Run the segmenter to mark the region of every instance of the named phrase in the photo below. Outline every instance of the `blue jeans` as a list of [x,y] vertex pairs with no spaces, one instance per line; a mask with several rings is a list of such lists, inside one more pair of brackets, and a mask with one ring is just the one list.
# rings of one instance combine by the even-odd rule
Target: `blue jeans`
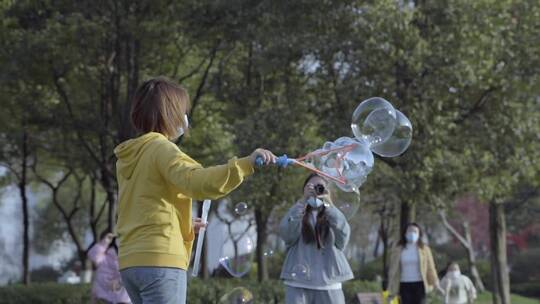
[[121,278],[129,296],[133,304],[185,304],[186,300],[187,278],[186,271],[178,268],[156,267],[131,267],[121,271]]

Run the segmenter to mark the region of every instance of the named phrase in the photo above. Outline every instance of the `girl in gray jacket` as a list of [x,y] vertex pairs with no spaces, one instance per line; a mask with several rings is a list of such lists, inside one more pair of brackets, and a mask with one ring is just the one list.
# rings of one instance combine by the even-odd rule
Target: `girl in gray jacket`
[[286,286],[285,304],[292,304],[345,304],[342,288],[342,282],[352,279],[353,274],[343,252],[348,242],[350,234],[350,228],[345,217],[338,208],[333,205],[329,197],[326,181],[317,175],[312,173],[306,180],[304,184],[304,195],[287,213],[280,223],[280,234],[287,246],[286,258],[282,269],[281,276]]

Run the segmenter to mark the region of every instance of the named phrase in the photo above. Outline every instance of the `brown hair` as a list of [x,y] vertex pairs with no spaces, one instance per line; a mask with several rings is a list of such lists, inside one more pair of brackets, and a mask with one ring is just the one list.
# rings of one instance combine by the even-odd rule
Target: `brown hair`
[[398,244],[402,246],[405,246],[407,243],[406,236],[406,232],[408,227],[412,226],[416,227],[419,231],[419,235],[418,239],[417,244],[418,247],[423,248],[425,244],[424,245],[423,238],[423,232],[420,226],[416,223],[413,222],[406,225],[402,235]]
[[184,121],[184,116],[189,111],[190,105],[188,92],[183,87],[164,77],[159,77],[150,79],[141,84],[136,91],[132,104],[131,111],[131,121],[134,128],[141,133],[158,132],[171,139],[176,137],[178,128],[181,127],[187,132],[187,127]]

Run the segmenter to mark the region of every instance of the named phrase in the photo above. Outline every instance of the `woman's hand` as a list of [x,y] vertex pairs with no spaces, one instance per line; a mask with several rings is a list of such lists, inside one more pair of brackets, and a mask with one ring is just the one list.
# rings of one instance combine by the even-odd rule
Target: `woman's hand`
[[256,162],[257,157],[261,157],[263,160],[264,164],[266,164],[275,163],[277,158],[271,151],[265,149],[259,148],[252,152],[250,156],[249,156],[252,163],[255,164]]
[[201,228],[206,228],[207,226],[207,224],[203,222],[201,218],[193,218],[192,222],[195,235],[196,234],[198,234]]

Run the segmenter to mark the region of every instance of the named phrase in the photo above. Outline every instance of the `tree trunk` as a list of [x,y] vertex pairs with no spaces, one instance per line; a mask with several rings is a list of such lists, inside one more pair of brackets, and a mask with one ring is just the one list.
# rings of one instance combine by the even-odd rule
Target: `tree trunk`
[[485,288],[478,270],[476,266],[476,259],[475,252],[470,231],[469,224],[465,221],[463,224],[465,239],[469,245],[466,249],[467,249],[467,253],[469,268],[474,283],[478,292],[484,292]]
[[411,203],[403,201],[401,204],[400,221],[400,237],[404,234],[408,224],[414,222],[416,213],[415,210],[415,205]]
[[91,283],[92,281],[92,274],[93,270],[92,263],[89,259],[86,259],[84,264],[83,265],[80,277],[82,283]]
[[92,241],[93,243],[97,242],[98,235],[97,228],[97,221],[95,220],[96,216],[96,183],[95,179],[92,177],[90,178],[91,184],[91,195],[89,207],[89,225],[91,230],[92,236]]
[[265,254],[265,248],[268,235],[267,234],[267,217],[264,216],[262,211],[258,207],[255,210],[255,215],[257,235],[257,239],[256,254],[258,269],[257,273],[259,282],[263,282],[264,280],[268,280],[269,277]]
[[381,237],[381,232],[383,228],[382,227],[382,222],[377,233],[376,243],[375,243],[373,251],[373,258],[377,259],[376,258],[378,257],[379,247],[380,249]]
[[23,222],[23,242],[22,265],[23,265],[22,282],[26,285],[30,283],[29,260],[29,248],[30,244],[29,239],[29,222],[28,199],[26,194],[27,176],[27,171],[28,165],[27,160],[29,152],[28,151],[28,135],[26,131],[23,131],[22,146],[22,164],[21,168],[22,172],[21,177],[19,183],[19,188],[21,199],[22,204]]
[[382,286],[383,290],[387,290],[388,286],[388,270],[389,265],[388,260],[389,250],[390,252],[388,237],[388,227],[384,227],[384,225],[381,225],[380,235],[381,237],[383,248],[383,258],[382,262],[383,266]]
[[126,101],[119,114],[121,118],[119,129],[119,141],[122,142],[132,137],[135,133],[131,123],[131,119],[130,115],[131,109],[131,104],[136,90],[139,83],[139,62],[140,44],[139,40],[133,38],[133,35],[129,34],[126,43],[126,59],[127,79],[126,90],[127,88]]
[[101,172],[101,182],[106,192],[107,201],[108,205],[108,211],[107,226],[110,231],[116,232],[115,228],[116,216],[116,195],[112,178],[104,168]]
[[506,227],[504,211],[504,205],[491,201],[489,205],[490,225],[491,260],[493,287],[492,299],[494,304],[510,304],[510,284],[507,263],[506,231]]
[[447,220],[444,210],[440,210],[439,215],[442,222],[445,227],[458,241],[462,247],[466,250],[469,267],[474,283],[479,292],[486,291],[476,266],[476,261],[475,252],[468,222],[464,221],[462,225],[464,230],[464,235],[461,235]]

